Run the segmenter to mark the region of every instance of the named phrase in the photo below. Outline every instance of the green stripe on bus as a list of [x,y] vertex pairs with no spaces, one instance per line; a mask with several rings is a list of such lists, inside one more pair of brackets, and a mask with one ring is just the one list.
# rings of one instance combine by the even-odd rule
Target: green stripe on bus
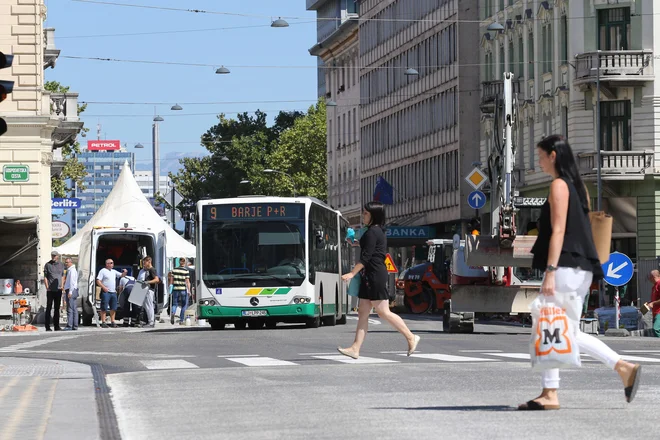
[[277,289],[275,288],[266,288],[268,289],[263,289],[261,293],[258,295],[273,295]]
[[280,288],[273,294],[278,295],[284,295],[289,293],[292,289],[290,288]]

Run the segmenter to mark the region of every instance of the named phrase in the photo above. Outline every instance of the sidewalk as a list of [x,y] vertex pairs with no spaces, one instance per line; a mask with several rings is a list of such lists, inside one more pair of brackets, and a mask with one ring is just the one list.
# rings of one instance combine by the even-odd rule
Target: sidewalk
[[6,357],[0,357],[0,413],[3,419],[0,440],[21,439],[46,439],[50,440],[67,439],[95,440],[100,438],[95,386],[91,368],[87,365],[72,362]]

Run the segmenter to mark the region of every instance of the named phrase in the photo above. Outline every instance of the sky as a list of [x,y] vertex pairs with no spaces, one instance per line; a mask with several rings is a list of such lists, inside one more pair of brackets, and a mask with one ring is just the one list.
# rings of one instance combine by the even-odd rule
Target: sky
[[[316,42],[315,12],[305,10],[305,0],[98,0],[110,3],[149,6],[142,8],[66,0],[45,0],[48,12],[45,27],[55,27],[55,45],[61,52],[55,68],[46,70],[46,81],[57,81],[80,94],[79,101],[90,102],[82,118],[89,131],[87,139],[97,139],[97,124],[101,125],[101,139],[119,140],[135,153],[137,168],[150,169],[152,163],[151,130],[154,111],[165,119],[160,124],[161,166],[168,156],[204,153],[205,149],[199,145],[199,137],[217,122],[217,114],[224,112],[232,118],[236,112],[266,110],[271,121],[279,110],[305,110],[316,101],[317,92],[316,59],[307,52]],[[203,67],[97,61],[65,58],[69,56],[207,64]],[[289,28],[270,28],[270,22],[280,16],[288,18]],[[157,106],[145,104],[133,105],[93,104],[99,102],[164,103]],[[208,11],[213,13],[196,13],[157,9],[159,8],[182,8]],[[231,70],[230,75],[216,75],[215,70],[223,64]],[[183,111],[171,111],[171,106],[177,103],[183,107]],[[194,103],[222,102],[227,104],[194,105]],[[138,142],[145,146],[143,150],[133,148]],[[134,34],[118,36],[98,36],[115,34]],[[218,13],[228,13],[249,15],[227,15]]]

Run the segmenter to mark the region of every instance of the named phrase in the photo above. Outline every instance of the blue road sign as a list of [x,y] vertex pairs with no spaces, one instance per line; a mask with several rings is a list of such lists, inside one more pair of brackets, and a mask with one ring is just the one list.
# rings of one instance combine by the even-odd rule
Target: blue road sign
[[481,209],[485,206],[486,202],[486,196],[482,191],[476,190],[470,193],[468,197],[468,205],[473,209]]
[[605,276],[604,280],[609,284],[616,287],[625,285],[631,280],[634,270],[633,262],[627,255],[617,252],[612,252],[607,262],[602,265],[602,268]]

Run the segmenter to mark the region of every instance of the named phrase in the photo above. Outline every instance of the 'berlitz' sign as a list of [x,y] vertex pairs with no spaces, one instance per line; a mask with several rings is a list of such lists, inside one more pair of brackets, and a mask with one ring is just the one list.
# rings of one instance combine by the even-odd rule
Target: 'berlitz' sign
[[82,202],[82,200],[77,198],[53,198],[51,207],[54,209],[80,209]]

